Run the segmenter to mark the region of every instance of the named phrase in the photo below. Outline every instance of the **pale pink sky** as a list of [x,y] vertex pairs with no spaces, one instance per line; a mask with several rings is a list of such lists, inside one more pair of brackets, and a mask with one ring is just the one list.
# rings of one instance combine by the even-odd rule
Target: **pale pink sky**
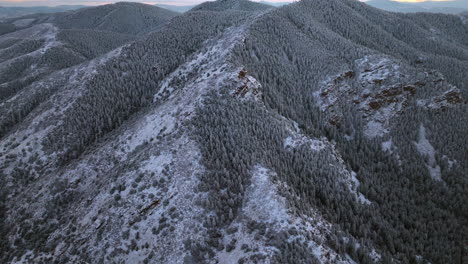
[[[0,5],[7,6],[31,6],[46,5],[50,6],[63,5],[95,5],[111,3],[119,1],[105,0],[0,0]],[[128,2],[140,2],[150,4],[162,4],[185,5],[189,5],[196,4],[206,1],[204,0],[162,0],[158,1],[144,0],[132,0]],[[428,0],[395,0],[401,2],[423,2]],[[271,2],[291,2],[294,0],[265,0]],[[430,0],[428,1],[452,1],[450,0]],[[359,0],[362,1],[367,1],[365,0]]]

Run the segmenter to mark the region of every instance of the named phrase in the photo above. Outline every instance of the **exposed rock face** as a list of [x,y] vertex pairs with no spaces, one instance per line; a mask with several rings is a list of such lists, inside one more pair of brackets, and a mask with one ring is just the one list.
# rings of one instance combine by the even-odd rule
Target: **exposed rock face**
[[446,91],[442,95],[434,97],[430,99],[421,99],[417,101],[418,105],[429,109],[444,111],[448,108],[455,106],[459,104],[465,104],[468,102],[462,96],[459,89],[453,86],[449,85],[450,90]]
[[[419,105],[434,109],[440,109],[464,102],[458,89],[452,85],[448,84],[441,73],[434,71],[430,71],[420,74],[421,79],[414,79],[414,69],[404,66],[398,61],[391,58],[372,55],[356,61],[353,69],[329,78],[323,83],[323,87],[314,95],[320,108],[328,115],[330,124],[339,127],[342,115],[340,111],[343,105],[353,105],[367,122],[367,127],[365,132],[370,138],[382,136],[389,132],[391,119],[402,113],[408,104],[408,100],[412,100],[418,92],[426,93],[431,90],[449,89],[441,96],[435,97],[429,102],[423,99],[418,99]],[[422,94],[423,98],[428,96]]]
[[261,99],[261,84],[252,76],[248,75],[247,70],[243,69],[239,71],[238,78],[238,86],[234,92],[233,91],[233,95],[242,99],[250,99],[256,101],[260,101]]

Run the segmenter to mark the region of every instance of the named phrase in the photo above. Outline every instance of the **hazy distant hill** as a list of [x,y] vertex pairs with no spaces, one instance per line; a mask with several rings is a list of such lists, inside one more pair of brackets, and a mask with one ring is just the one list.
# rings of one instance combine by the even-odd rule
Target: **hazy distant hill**
[[85,7],[86,6],[74,5],[62,5],[64,6],[49,7],[45,6],[29,7],[4,7],[0,6],[0,20],[3,19],[7,18],[23,16],[31,14],[40,13],[53,13],[66,11],[71,10],[73,10]]
[[411,3],[412,4],[425,7],[441,8],[448,7],[455,8],[459,8],[468,9],[468,1],[466,0],[452,0],[448,1],[427,1]]
[[191,11],[224,11],[228,10],[247,11],[257,11],[266,10],[272,8],[270,5],[263,4],[261,3],[253,2],[246,0],[217,0],[219,1],[205,2],[192,8]]
[[258,2],[260,3],[273,6],[278,7],[289,4],[291,4],[291,2],[273,2],[262,1]]
[[468,9],[468,1],[457,1],[437,2],[433,1],[410,3],[404,3],[388,0],[371,0],[366,2],[368,4],[377,8],[383,9],[387,11],[411,13],[416,12],[424,12],[443,13],[456,14]]
[[[194,7],[195,7],[195,5],[179,6],[174,5],[156,4],[156,6],[167,9],[173,11],[181,13],[187,12],[188,11]],[[261,4],[268,5],[276,7],[282,6],[288,4],[290,4],[290,2],[272,2],[260,1],[259,3]]]
[[188,11],[194,7],[196,5],[190,5],[180,6],[174,5],[160,4],[156,4],[156,6],[170,10],[176,12],[183,13]]

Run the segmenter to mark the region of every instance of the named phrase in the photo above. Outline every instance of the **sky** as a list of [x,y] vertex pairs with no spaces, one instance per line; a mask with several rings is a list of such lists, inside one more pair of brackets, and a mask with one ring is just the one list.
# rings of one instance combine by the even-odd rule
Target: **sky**
[[[69,5],[93,5],[108,4],[114,2],[121,1],[125,0],[119,0],[115,1],[111,0],[0,0],[0,6],[46,6]],[[150,4],[162,4],[185,5],[191,5],[201,3],[207,0],[162,0],[158,1],[144,0],[131,0],[131,2],[140,2]],[[427,0],[394,0],[400,2],[422,2]],[[294,0],[265,0],[271,2],[290,2]],[[430,1],[436,1],[440,2],[447,1],[452,1],[450,0],[428,0]],[[362,0],[360,1],[366,1]]]

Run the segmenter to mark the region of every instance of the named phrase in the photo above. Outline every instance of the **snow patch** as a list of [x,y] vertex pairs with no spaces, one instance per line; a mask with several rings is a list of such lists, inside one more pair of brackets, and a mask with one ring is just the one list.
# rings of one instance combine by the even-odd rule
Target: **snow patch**
[[418,142],[414,142],[419,153],[427,158],[427,163],[426,165],[432,178],[435,180],[440,181],[442,180],[441,175],[441,171],[440,166],[436,163],[435,156],[436,151],[429,141],[426,137],[426,131],[425,127],[421,124],[419,131],[419,138]]
[[393,152],[393,143],[391,137],[390,139],[381,143],[382,150],[385,152],[388,152],[392,154]]
[[353,192],[356,193],[358,201],[363,204],[371,204],[371,201],[366,198],[363,194],[358,191],[359,185],[360,187],[360,182],[357,178],[356,176],[357,176],[356,172],[352,171],[351,174],[351,185],[350,187]]
[[441,95],[436,97],[425,99],[426,100],[422,99],[417,100],[417,105],[425,108],[435,110],[446,109],[462,103],[467,101],[463,99],[461,95],[460,89],[452,85],[448,84],[447,86],[448,90],[447,90]]
[[320,151],[324,149],[327,145],[321,140],[308,138],[302,135],[296,135],[296,137],[292,136],[287,137],[284,141],[284,147],[293,149],[298,147],[302,145],[308,144],[312,150],[316,151]]
[[247,192],[246,199],[246,203],[243,207],[244,214],[253,219],[259,222],[266,222],[275,225],[283,225],[288,221],[289,217],[286,208],[286,199],[278,194],[276,186],[273,184],[271,178],[275,177],[275,173],[261,166],[257,165],[252,174],[252,184]]
[[365,129],[364,128],[364,133],[367,137],[372,138],[377,137],[381,137],[390,131],[388,129],[384,128],[384,125],[380,122],[375,121],[371,121],[367,123]]
[[17,27],[25,27],[29,25],[36,20],[34,19],[30,18],[32,19],[19,19],[14,21],[13,24]]
[[[325,246],[326,236],[331,230],[331,224],[322,218],[320,214],[311,208],[310,215],[301,215],[300,217],[289,214],[286,203],[286,199],[280,193],[288,194],[288,188],[286,184],[282,183],[274,184],[272,178],[276,177],[276,173],[264,167],[258,165],[253,168],[251,184],[246,191],[246,196],[242,211],[242,217],[265,223],[270,227],[277,232],[286,232],[290,230],[295,230],[297,234],[288,236],[288,242],[297,241],[305,243],[310,250],[310,254],[314,255],[321,263],[328,263],[331,261],[336,261],[336,263],[351,263],[345,259],[342,259],[336,252]],[[229,253],[224,251],[220,254],[218,259],[223,263],[238,263],[230,260],[237,260],[243,256],[249,256],[235,248],[235,250]],[[263,254],[270,257],[276,253],[279,249],[272,247],[264,246],[265,241],[256,239],[253,245],[256,245]],[[240,241],[250,238],[251,234],[247,231],[243,231],[245,224],[239,220],[233,225],[238,225],[240,231],[235,234],[235,238],[238,240],[237,245],[241,245]],[[293,195],[291,199],[300,199]],[[269,257],[264,263],[270,263]]]
[[299,147],[303,145],[309,145],[312,151],[320,151],[324,150],[327,146],[327,139],[323,137],[324,138],[318,139],[314,138],[310,138],[302,134],[296,122],[293,122],[292,128],[291,126],[286,129],[290,132],[290,136],[286,137],[284,140],[283,144],[284,148],[291,149],[293,149]]
[[246,28],[243,26],[228,29],[219,39],[211,40],[207,40],[205,44],[205,48],[200,52],[195,55],[185,63],[180,66],[163,81],[158,92],[154,96],[154,101],[156,102],[169,96],[181,87],[194,86],[194,88],[208,90],[207,87],[222,87],[227,83],[238,82],[236,74],[243,68],[233,69],[233,65],[227,65],[226,62],[230,58],[232,50],[244,37]]
[[464,25],[468,25],[468,16],[464,15],[459,15],[459,17]]
[[356,61],[359,68],[365,69],[360,73],[358,78],[362,85],[364,86],[381,82],[389,78],[400,78],[400,73],[399,71],[400,67],[395,61],[390,59],[391,58],[376,56],[367,56],[363,58]]

